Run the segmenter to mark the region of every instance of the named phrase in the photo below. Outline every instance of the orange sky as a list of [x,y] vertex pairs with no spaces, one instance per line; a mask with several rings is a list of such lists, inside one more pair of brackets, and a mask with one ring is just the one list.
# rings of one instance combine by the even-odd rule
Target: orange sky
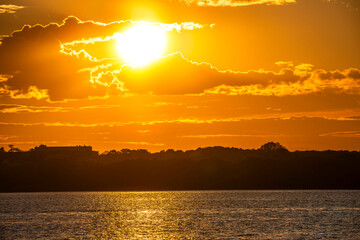
[[[0,146],[11,144],[25,150],[40,144],[52,145],[91,145],[97,150],[145,148],[154,151],[171,148],[178,149],[193,149],[199,147],[219,145],[247,148],[256,148],[268,141],[278,141],[291,150],[314,149],[318,150],[333,149],[360,150],[360,3],[355,0],[242,0],[211,1],[207,0],[107,1],[34,0],[30,2],[4,0],[0,5],[0,133]],[[133,67],[122,58],[117,49],[119,44],[118,37],[139,23],[145,21],[166,31],[167,45],[160,58],[143,67]],[[142,37],[150,41],[151,35]]]

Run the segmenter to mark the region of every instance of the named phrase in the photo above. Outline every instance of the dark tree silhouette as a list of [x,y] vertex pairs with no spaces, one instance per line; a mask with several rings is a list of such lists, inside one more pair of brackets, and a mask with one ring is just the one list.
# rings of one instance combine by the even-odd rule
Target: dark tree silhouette
[[265,144],[260,147],[259,150],[266,151],[277,151],[288,152],[288,150],[278,142],[269,142]]
[[90,147],[52,147],[40,146],[31,151],[17,153],[0,151],[0,191],[72,191],[163,190],[233,189],[360,189],[360,151],[300,151],[290,152],[279,143],[270,142],[261,146],[258,150],[223,147],[213,147],[197,148],[196,150],[176,151],[172,149],[151,153],[143,149],[132,150],[128,149],[107,151],[99,155]]
[[22,150],[18,148],[15,148],[13,144],[9,144],[11,145],[8,145],[10,149],[9,150],[8,152],[22,152]]

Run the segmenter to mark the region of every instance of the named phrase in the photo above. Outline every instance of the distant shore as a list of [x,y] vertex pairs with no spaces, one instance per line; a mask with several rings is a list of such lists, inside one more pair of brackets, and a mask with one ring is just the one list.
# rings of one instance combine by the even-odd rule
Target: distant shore
[[143,149],[134,150],[124,149],[119,151],[113,150],[100,154],[91,148],[82,146],[61,148],[41,146],[26,152],[0,152],[0,192],[32,192],[55,191],[152,191],[175,190],[248,190],[335,189],[360,189],[360,151],[300,151],[290,152],[279,144],[277,149],[273,143],[256,150],[247,150],[236,148],[215,147],[199,148],[195,150],[183,151],[168,150],[155,153],[151,153]]

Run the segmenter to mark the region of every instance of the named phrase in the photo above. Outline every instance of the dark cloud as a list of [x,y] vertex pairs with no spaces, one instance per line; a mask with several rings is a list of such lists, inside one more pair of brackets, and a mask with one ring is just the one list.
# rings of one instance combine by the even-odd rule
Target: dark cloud
[[[2,93],[6,93],[14,98],[30,98],[34,96],[38,99],[49,96],[50,100],[77,99],[91,97],[101,97],[126,91],[133,93],[151,93],[163,95],[197,94],[206,92],[216,94],[239,95],[245,94],[262,95],[295,95],[329,91],[334,92],[339,90],[357,93],[360,83],[360,72],[357,68],[339,71],[312,70],[313,65],[307,64],[287,67],[278,72],[260,70],[256,71],[238,72],[229,70],[225,71],[220,70],[208,63],[197,63],[183,57],[181,53],[171,54],[143,68],[135,68],[123,64],[117,59],[106,58],[102,59],[88,54],[88,49],[96,43],[113,42],[113,35],[133,23],[129,21],[123,21],[104,24],[91,21],[83,22],[75,17],[67,17],[61,25],[55,23],[47,25],[24,26],[21,30],[13,32],[11,36],[3,38],[0,48],[0,76],[6,76],[7,80],[0,81],[0,89]],[[201,25],[190,23],[186,25],[168,24],[169,29],[191,29],[201,27]]]
[[358,69],[350,69],[348,72],[347,76],[350,78],[358,80],[360,79],[360,70]]
[[86,58],[86,56],[75,57],[61,53],[61,42],[74,40],[77,38],[94,36],[103,33],[95,29],[102,29],[104,26],[91,22],[81,22],[77,18],[68,17],[62,25],[54,24],[50,24],[46,26],[37,25],[33,26],[25,26],[19,31],[13,32],[11,36],[3,38],[0,48],[0,74],[13,76],[1,84],[10,91],[15,90],[21,93],[26,93],[31,86],[35,86],[39,89],[47,89],[51,100],[61,100],[69,98],[84,98],[88,96],[102,96],[106,94],[106,88],[99,86],[95,86],[90,83],[90,73],[85,71],[79,71],[84,68],[94,66],[95,63]]
[[326,72],[324,71],[319,73],[319,76],[321,80],[332,79],[342,79],[346,78],[346,76],[338,71],[332,72]]
[[151,92],[157,94],[188,94],[201,93],[205,90],[211,88],[224,84],[228,86],[243,86],[257,84],[265,86],[272,84],[288,83],[306,80],[310,75],[301,76],[296,74],[292,69],[285,69],[277,73],[270,71],[251,71],[247,72],[221,71],[207,63],[199,63],[193,62],[185,58],[180,53],[176,53],[164,58],[158,61],[147,68],[140,69],[129,66],[123,66],[120,72],[115,75],[118,80],[124,83],[124,87],[131,92],[142,93]]
[[[350,69],[343,71],[338,71],[330,72],[323,70],[312,70],[309,68],[299,70],[297,66],[290,68],[285,68],[278,72],[260,70],[258,71],[238,72],[229,70],[227,71],[222,71],[207,63],[199,63],[193,62],[185,58],[179,53],[164,58],[158,61],[147,68],[133,68],[130,66],[123,66],[119,72],[118,67],[112,72],[118,81],[124,83],[123,88],[127,89],[131,92],[140,93],[146,93],[151,92],[155,94],[173,95],[188,94],[197,94],[207,92],[219,94],[236,95],[240,95],[244,94],[251,95],[301,95],[319,92],[335,94],[347,92],[352,94],[358,92],[360,84],[357,78],[359,73],[359,69]],[[111,67],[105,71],[111,72],[113,67]],[[99,81],[107,81],[100,77]]]
[[319,74],[318,74],[321,80],[328,80],[332,79],[332,80],[336,79],[340,79],[350,78],[355,80],[359,80],[360,78],[360,69],[350,68],[345,71],[342,72],[338,70],[334,71],[319,71]]
[[360,116],[349,116],[351,117],[346,117],[347,119],[356,120],[360,120]]
[[[67,17],[61,25],[54,23],[44,26],[40,25],[30,26],[26,25],[21,30],[13,32],[10,36],[3,38],[0,48],[0,75],[9,76],[7,81],[2,81],[0,87],[12,95],[25,96],[30,89],[46,90],[51,100],[59,100],[85,98],[91,96],[106,96],[110,91],[119,90],[121,84],[113,78],[107,80],[107,84],[105,85],[97,81],[92,81],[90,69],[103,64],[103,61],[99,60],[91,56],[83,49],[73,49],[80,45],[85,48],[100,42],[114,42],[113,35],[127,28],[132,24],[136,24],[138,22],[126,21],[119,21],[106,24],[89,21],[84,22],[74,17]],[[191,23],[186,23],[178,24],[163,24],[169,30],[190,30],[202,28],[201,24]],[[101,76],[106,76],[111,77],[112,74],[101,73]],[[87,39],[91,44],[85,43]],[[112,63],[120,61],[115,59]]]

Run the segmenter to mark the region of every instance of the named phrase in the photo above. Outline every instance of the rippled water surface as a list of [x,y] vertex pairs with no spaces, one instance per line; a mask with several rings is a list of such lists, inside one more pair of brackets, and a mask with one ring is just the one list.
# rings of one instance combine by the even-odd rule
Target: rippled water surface
[[78,192],[48,193],[6,193],[0,194],[0,239],[233,239],[360,239],[360,191],[188,191],[180,192]]

